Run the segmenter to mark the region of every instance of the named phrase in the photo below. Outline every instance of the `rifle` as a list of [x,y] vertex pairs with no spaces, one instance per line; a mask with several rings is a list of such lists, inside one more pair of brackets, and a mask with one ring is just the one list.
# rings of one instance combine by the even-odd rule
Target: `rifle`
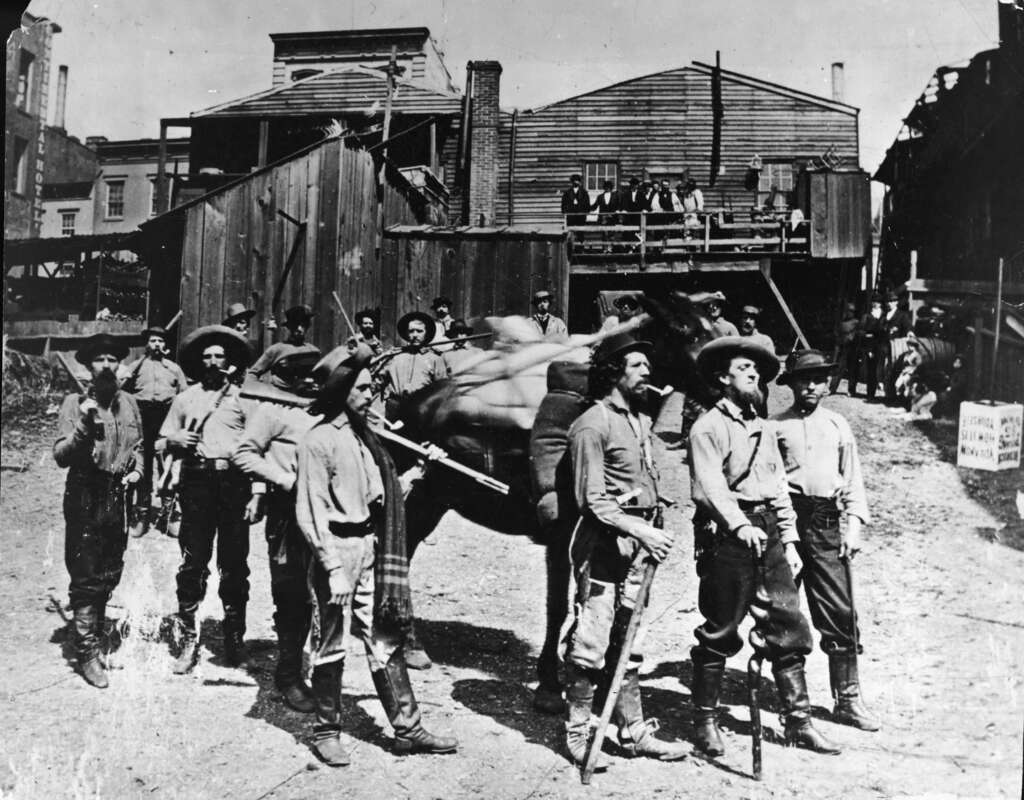
[[[161,504],[156,523],[156,527],[165,532],[173,509],[178,500],[182,457],[171,455],[162,476],[158,490],[158,495],[161,499]],[[193,419],[186,430],[201,434],[205,424],[223,401],[233,384],[231,377],[237,370],[236,365],[231,365],[224,371],[225,377],[225,382],[215,397],[213,404],[201,420]]]
[[767,654],[767,643],[765,637],[765,626],[768,620],[771,601],[765,586],[765,571],[764,556],[754,553],[752,557],[757,580],[754,597],[751,602],[750,613],[755,623],[749,634],[748,640],[754,651],[748,662],[747,678],[748,698],[751,720],[752,752],[752,768],[753,778],[759,782],[762,778],[762,732],[759,703],[759,688],[763,661]]

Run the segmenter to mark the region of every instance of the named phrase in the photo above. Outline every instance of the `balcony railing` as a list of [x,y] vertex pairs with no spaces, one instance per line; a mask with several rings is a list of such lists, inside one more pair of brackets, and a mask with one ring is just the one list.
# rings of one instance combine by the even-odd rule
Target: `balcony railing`
[[570,259],[575,262],[598,262],[609,261],[637,263],[644,270],[648,263],[690,258],[696,254],[757,254],[806,253],[809,249],[809,224],[799,211],[752,212],[751,219],[739,221],[735,212],[713,211],[694,212],[647,212],[604,214],[591,221],[594,215],[573,214],[563,215],[566,228],[570,233]]

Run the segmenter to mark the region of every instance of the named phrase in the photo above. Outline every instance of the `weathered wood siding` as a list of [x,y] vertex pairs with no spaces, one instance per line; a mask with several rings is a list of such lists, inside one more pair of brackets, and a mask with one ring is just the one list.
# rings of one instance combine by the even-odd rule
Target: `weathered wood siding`
[[806,197],[811,211],[810,228],[810,253],[813,258],[860,258],[871,252],[870,183],[867,173],[861,171],[847,172],[805,172],[800,179],[801,185],[797,187],[797,196]]
[[[310,336],[321,349],[336,345],[349,334],[331,295],[336,290],[350,315],[362,308],[395,303],[381,297],[391,283],[382,273],[382,262],[378,249],[378,188],[375,162],[367,151],[351,149],[335,138],[291,160],[209,196],[185,211],[180,277],[181,327],[187,331],[204,324],[219,323],[228,304],[258,298],[257,325],[298,303],[310,304],[316,312]],[[427,220],[421,203],[412,201],[400,179],[385,181],[383,224],[415,224]],[[299,228],[277,212],[308,222],[278,305],[271,309],[272,300]],[[265,345],[274,340],[268,334]]]
[[[552,221],[560,216],[560,192],[567,187],[570,174],[582,173],[585,161],[618,161],[620,182],[649,173],[679,175],[688,172],[702,188],[707,208],[750,209],[757,194],[743,187],[747,166],[755,153],[765,161],[782,160],[797,162],[818,157],[831,146],[847,167],[858,165],[858,122],[856,109],[725,73],[722,82],[723,117],[721,160],[724,173],[709,187],[713,129],[712,80],[708,71],[688,66],[632,80],[518,115],[513,189],[514,203],[512,224]],[[502,115],[498,220],[509,220],[507,174],[510,157],[511,126]]]
[[483,228],[453,230],[424,229],[390,229],[384,236],[384,273],[395,281],[385,294],[386,298],[394,298],[396,306],[384,310],[384,330],[394,330],[387,323],[412,310],[428,310],[433,297],[444,295],[453,300],[452,315],[476,322],[489,315],[531,314],[530,301],[534,292],[545,289],[554,293],[559,315],[566,309],[569,276],[565,235]]

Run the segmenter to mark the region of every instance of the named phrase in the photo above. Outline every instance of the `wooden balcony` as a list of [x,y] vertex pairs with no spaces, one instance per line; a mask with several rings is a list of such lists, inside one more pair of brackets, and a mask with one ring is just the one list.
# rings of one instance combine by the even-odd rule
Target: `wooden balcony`
[[687,213],[644,212],[603,215],[599,221],[580,224],[580,215],[566,215],[563,220],[570,235],[569,250],[570,263],[574,272],[618,271],[624,268],[645,271],[674,271],[672,264],[683,262],[692,265],[697,255],[701,261],[751,261],[754,265],[762,257],[779,254],[809,255],[809,223],[800,215],[793,215],[789,212],[762,212],[749,221],[736,221],[732,212],[710,210]]

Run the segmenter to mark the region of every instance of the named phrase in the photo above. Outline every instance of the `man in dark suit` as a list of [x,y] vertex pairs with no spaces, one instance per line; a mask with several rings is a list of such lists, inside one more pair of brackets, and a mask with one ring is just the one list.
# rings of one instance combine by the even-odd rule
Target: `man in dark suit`
[[[598,212],[598,225],[603,226],[613,226],[617,224],[619,219],[617,213],[620,209],[620,200],[619,193],[615,190],[613,181],[604,181],[603,190],[597,197],[590,208]],[[604,249],[608,253],[611,249],[610,242],[615,241],[617,237],[614,232],[602,231],[602,241],[605,242]]]
[[633,177],[629,182],[629,188],[621,193],[620,210],[625,212],[622,217],[623,224],[639,226],[640,222],[640,213],[647,210],[648,199],[643,191],[637,178]]
[[586,215],[589,211],[591,206],[589,195],[582,185],[582,177],[578,174],[573,174],[571,178],[571,186],[563,192],[561,198],[561,210],[562,214],[568,215],[566,221],[568,226],[583,225],[586,221]]

